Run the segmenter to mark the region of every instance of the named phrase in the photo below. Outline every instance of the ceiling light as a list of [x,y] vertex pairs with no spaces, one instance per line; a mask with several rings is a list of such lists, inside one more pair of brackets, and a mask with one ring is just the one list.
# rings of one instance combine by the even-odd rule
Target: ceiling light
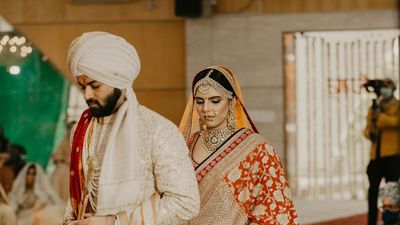
[[8,72],[13,75],[19,75],[21,71],[21,68],[20,67],[16,65],[13,65],[8,68]]

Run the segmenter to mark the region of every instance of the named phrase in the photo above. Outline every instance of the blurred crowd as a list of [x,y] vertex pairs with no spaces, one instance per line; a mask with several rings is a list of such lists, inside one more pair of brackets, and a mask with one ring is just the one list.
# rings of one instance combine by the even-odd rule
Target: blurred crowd
[[39,164],[32,162],[28,162],[26,159],[27,152],[23,146],[16,144],[10,142],[6,136],[2,127],[0,125],[0,225],[58,225],[62,220],[66,203],[69,196],[69,157],[70,153],[69,142],[70,131],[74,123],[69,123],[66,134],[51,156],[51,160],[54,165],[54,171],[49,177],[44,170]]

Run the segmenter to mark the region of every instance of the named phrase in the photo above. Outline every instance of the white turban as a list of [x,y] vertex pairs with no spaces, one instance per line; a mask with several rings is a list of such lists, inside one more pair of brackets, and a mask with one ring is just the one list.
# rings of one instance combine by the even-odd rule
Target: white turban
[[90,33],[85,33],[73,41],[69,48],[67,62],[68,65],[72,74],[76,77],[80,75],[86,75],[93,79],[119,89],[131,87],[133,82],[138,75],[140,70],[140,61],[135,48],[124,39],[120,37],[104,32],[88,32]]
[[121,211],[131,211],[142,201],[141,196],[144,186],[143,182],[137,176],[140,172],[140,160],[137,124],[138,124],[137,113],[138,104],[132,85],[140,70],[140,61],[134,47],[123,38],[104,32],[90,32],[84,34],[73,41],[69,48],[67,62],[70,69],[75,78],[81,75],[85,75],[95,80],[116,88],[122,89],[126,89],[126,99],[117,112],[117,114],[108,139],[102,164],[99,181],[99,185],[96,214],[101,215],[106,215],[115,214]]

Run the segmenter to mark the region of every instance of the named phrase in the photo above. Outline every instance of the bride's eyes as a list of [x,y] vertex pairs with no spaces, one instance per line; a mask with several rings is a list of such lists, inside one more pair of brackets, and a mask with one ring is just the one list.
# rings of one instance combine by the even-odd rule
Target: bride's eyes
[[203,104],[204,102],[204,100],[196,99],[196,104]]

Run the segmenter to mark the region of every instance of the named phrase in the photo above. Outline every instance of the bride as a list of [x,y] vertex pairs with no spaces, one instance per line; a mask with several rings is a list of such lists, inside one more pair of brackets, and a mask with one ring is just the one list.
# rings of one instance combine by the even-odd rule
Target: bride
[[297,215],[291,199],[290,192],[281,163],[273,148],[258,132],[250,118],[244,106],[239,84],[231,71],[221,66],[212,66],[201,71],[194,77],[191,96],[188,103],[180,125],[180,129],[187,142],[199,185],[201,201],[201,207],[199,215],[190,221],[190,225],[213,225],[218,224],[222,225],[266,224],[298,224]]

